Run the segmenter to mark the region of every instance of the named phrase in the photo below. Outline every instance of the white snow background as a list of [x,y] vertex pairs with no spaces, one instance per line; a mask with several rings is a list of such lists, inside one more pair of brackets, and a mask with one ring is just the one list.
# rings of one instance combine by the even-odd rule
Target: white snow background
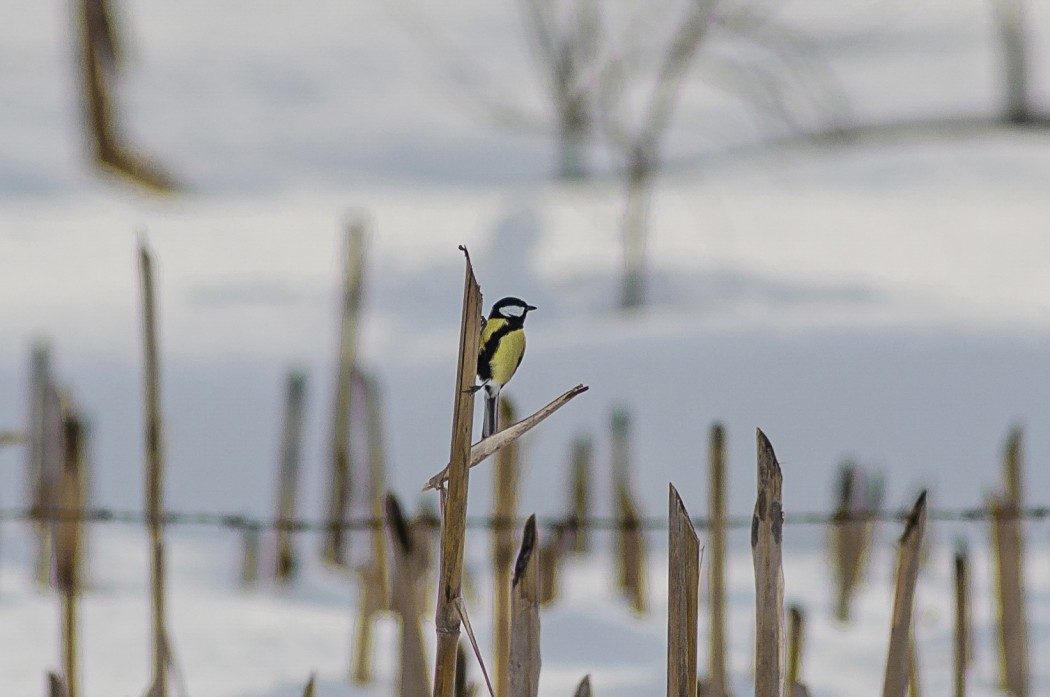
[[[904,506],[926,485],[934,507],[978,506],[997,484],[999,452],[1010,425],[1025,424],[1029,503],[1046,505],[1050,366],[1047,356],[1050,301],[1050,144],[1043,134],[1017,132],[764,151],[702,167],[704,154],[759,138],[762,122],[711,89],[695,88],[681,106],[666,153],[680,164],[661,179],[652,208],[651,305],[633,317],[615,312],[620,191],[613,176],[575,187],[550,183],[551,139],[487,121],[477,100],[514,100],[540,115],[544,105],[512,7],[464,0],[451,3],[231,2],[122,2],[129,61],[120,97],[130,140],[162,159],[190,188],[189,195],[155,200],[96,176],[84,165],[67,3],[0,1],[0,427],[16,427],[25,419],[26,369],[33,339],[51,340],[58,374],[91,419],[94,502],[134,510],[143,500],[141,399],[135,231],[146,228],[158,266],[170,509],[270,515],[273,501],[281,391],[287,368],[301,365],[310,377],[302,513],[318,516],[336,334],[341,227],[350,214],[365,212],[371,233],[361,357],[384,386],[392,488],[411,506],[423,481],[447,460],[462,270],[457,244],[469,244],[487,304],[511,293],[541,307],[529,320],[527,357],[508,391],[527,412],[580,381],[592,388],[526,439],[521,509],[551,516],[565,510],[568,446],[578,433],[591,433],[605,472],[608,416],[620,405],[632,410],[633,481],[646,515],[664,516],[667,482],[674,481],[693,515],[705,514],[704,454],[709,423],[721,419],[730,436],[730,510],[746,516],[754,503],[754,427],[767,432],[784,467],[787,512],[829,510],[837,466],[846,455],[886,474],[888,506]],[[346,686],[355,587],[313,562],[294,590],[236,590],[237,540],[227,531],[172,529],[172,636],[193,697],[297,695],[310,669],[318,670],[321,695],[392,693],[394,627],[380,634],[379,681],[371,691]],[[808,27],[859,122],[993,112],[999,101],[991,9],[983,2],[800,2],[784,5],[782,15]],[[565,695],[588,672],[599,695],[648,695],[663,691],[666,569],[659,534],[652,534],[652,614],[633,618],[611,588],[607,553],[568,564],[564,601],[544,613],[542,695]],[[881,529],[872,580],[858,600],[855,625],[835,625],[819,529],[787,528],[786,593],[810,611],[805,677],[817,697],[875,694],[884,668],[896,525]],[[140,694],[147,680],[146,540],[135,528],[107,524],[91,529],[91,590],[84,598],[83,689],[87,697]],[[7,523],[0,548],[0,695],[40,694],[45,669],[58,665],[58,607],[30,586],[26,530]],[[979,637],[973,694],[995,693],[986,529],[933,523],[934,552],[920,582],[917,629],[925,690],[947,692],[950,678],[949,542],[959,533],[974,545]],[[738,534],[730,547],[731,663],[736,695],[748,692],[753,596],[747,535]],[[1028,565],[1034,659],[1048,651],[1048,526],[1031,524]],[[468,547],[480,594],[470,604],[484,646],[488,646],[487,539],[479,532]],[[0,450],[0,507],[23,505],[22,452]],[[1047,8],[1032,2],[1033,66],[1047,65]],[[492,480],[483,466],[471,477],[470,513],[487,513]],[[1047,104],[1046,75],[1033,69],[1035,103]],[[1035,659],[1035,694],[1046,694],[1050,677]],[[599,167],[616,160],[598,151]]]

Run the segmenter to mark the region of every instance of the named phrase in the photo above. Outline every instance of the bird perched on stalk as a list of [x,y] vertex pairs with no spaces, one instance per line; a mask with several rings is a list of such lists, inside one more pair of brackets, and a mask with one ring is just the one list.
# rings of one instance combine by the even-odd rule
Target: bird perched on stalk
[[488,437],[497,431],[499,395],[501,388],[510,381],[521,362],[526,346],[524,324],[527,313],[537,308],[516,297],[505,297],[494,304],[487,319],[483,321],[479,347],[477,375],[480,382],[473,390],[485,389],[485,406],[482,436]]

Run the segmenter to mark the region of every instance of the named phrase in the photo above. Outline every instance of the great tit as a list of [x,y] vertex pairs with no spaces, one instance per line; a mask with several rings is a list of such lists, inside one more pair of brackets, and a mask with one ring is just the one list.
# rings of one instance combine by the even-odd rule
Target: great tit
[[522,360],[526,346],[524,324],[527,313],[537,308],[516,297],[506,297],[495,303],[483,325],[480,339],[477,374],[480,384],[474,390],[485,388],[485,407],[482,436],[487,437],[495,433],[497,429],[499,395],[501,388],[510,381]]

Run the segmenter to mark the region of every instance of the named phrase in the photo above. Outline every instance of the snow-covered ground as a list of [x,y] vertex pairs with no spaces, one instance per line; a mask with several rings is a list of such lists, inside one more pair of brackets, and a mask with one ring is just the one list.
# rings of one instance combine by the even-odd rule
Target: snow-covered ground
[[[485,116],[486,102],[522,109],[542,119],[544,104],[510,7],[463,0],[434,9],[422,3],[121,2],[130,61],[121,95],[129,137],[170,166],[192,193],[169,199],[146,198],[92,174],[82,161],[67,3],[0,1],[0,429],[24,421],[28,351],[35,338],[51,341],[58,375],[91,420],[94,501],[123,510],[141,506],[141,396],[134,235],[145,228],[158,265],[170,508],[271,514],[283,374],[298,365],[309,377],[302,513],[319,514],[335,349],[341,228],[350,215],[365,214],[371,233],[361,357],[383,386],[393,489],[414,505],[420,484],[446,461],[462,274],[458,243],[469,244],[487,303],[514,293],[541,307],[529,320],[529,353],[508,392],[528,411],[580,381],[592,388],[526,439],[521,509],[551,515],[564,512],[569,443],[582,432],[595,438],[600,509],[608,509],[607,421],[617,406],[632,410],[633,479],[645,514],[663,515],[668,480],[676,484],[694,515],[705,512],[705,429],[717,419],[729,429],[731,512],[746,515],[753,505],[754,427],[768,433],[784,466],[787,512],[829,509],[836,467],[848,455],[887,476],[887,504],[901,507],[928,485],[934,507],[978,506],[996,485],[1001,442],[1012,423],[1025,424],[1030,504],[1050,485],[1050,369],[1050,248],[1046,196],[1050,186],[1050,147],[1041,133],[1003,132],[825,148],[796,147],[709,162],[704,154],[759,138],[763,122],[706,86],[689,90],[671,134],[667,156],[679,164],[659,182],[652,208],[651,305],[632,317],[615,313],[620,191],[613,175],[576,187],[549,183],[553,149],[543,133],[509,127]],[[224,533],[177,531],[172,556],[173,636],[193,696],[294,695],[310,669],[318,669],[322,695],[342,695],[354,598],[352,585],[314,564],[296,589],[239,592],[233,582],[236,541]],[[857,122],[993,113],[1000,97],[991,12],[984,2],[798,2],[780,12],[818,37],[814,48]],[[654,694],[663,688],[663,561],[653,554],[653,615],[633,619],[606,585],[609,558],[602,554],[570,565],[564,602],[545,613],[543,695],[565,694],[588,671],[600,695]],[[134,529],[104,526],[93,531],[92,589],[84,598],[86,696],[141,692],[146,668],[145,542]],[[886,573],[875,573],[849,629],[829,621],[827,576],[812,527],[788,535],[787,592],[811,611],[806,676],[818,697],[875,693],[882,672],[891,592]],[[0,554],[0,693],[38,695],[43,671],[57,663],[57,606],[29,588],[24,534],[6,524]],[[935,551],[921,582],[918,630],[926,690],[948,690],[948,540],[957,532],[981,544],[983,528],[934,526]],[[732,663],[737,695],[747,693],[752,597],[746,539],[731,549]],[[1048,530],[1036,524],[1029,567],[1032,622],[1046,651],[1050,562],[1039,545]],[[982,626],[974,683],[988,695],[994,680],[989,594],[980,591],[976,611]],[[0,508],[22,506],[21,451],[0,449]],[[1047,9],[1032,2],[1033,66],[1047,63]],[[492,482],[484,466],[472,476],[471,513],[487,513]],[[885,527],[876,570],[889,569],[896,531]],[[393,657],[383,652],[377,694],[388,694]],[[1050,83],[1034,71],[1034,103],[1046,104]],[[489,631],[485,597],[472,604],[480,632]],[[974,561],[980,587],[988,587],[986,553]],[[470,552],[484,580],[483,539]],[[596,147],[594,162],[605,167],[616,157]],[[1050,677],[1039,667],[1036,685],[1045,693]]]
[[[356,603],[355,584],[311,561],[302,580],[284,591],[263,582],[247,592],[238,586],[237,537],[225,533],[182,531],[174,534],[171,552],[170,630],[189,694],[211,697],[279,697],[299,695],[309,673],[316,670],[320,696],[392,695],[396,678],[396,621],[390,616],[378,620],[374,685],[353,688],[348,681]],[[611,538],[598,536],[596,554],[565,562],[561,601],[542,611],[542,695],[569,695],[584,674],[591,674],[594,693],[614,697],[662,694],[666,671],[666,557],[661,550],[651,554],[651,613],[636,617],[612,587]],[[801,604],[807,613],[803,677],[814,695],[845,697],[878,693],[883,672],[893,594],[891,575],[899,526],[885,526],[878,537],[869,582],[855,598],[853,624],[841,625],[832,618],[834,602],[824,553],[810,545],[793,543],[791,528],[786,535],[785,583],[787,602]],[[144,536],[122,526],[99,527],[92,541],[91,589],[82,600],[83,687],[86,695],[141,694],[148,681],[149,650],[148,623],[147,544]],[[4,647],[4,691],[12,695],[40,694],[44,668],[58,668],[58,597],[36,593],[27,576],[28,559],[7,527],[5,563],[0,568],[0,639]],[[951,690],[953,607],[950,545],[939,544],[920,575],[915,618],[923,691],[943,695]],[[728,642],[730,675],[735,695],[750,694],[753,647],[753,573],[746,530],[730,535]],[[990,560],[980,545],[971,558],[974,591],[975,661],[969,672],[970,695],[996,695],[996,646],[989,628],[993,615]],[[482,551],[490,549],[487,535],[473,532],[468,541],[468,607],[483,650],[490,656],[491,581]],[[1050,561],[1041,547],[1029,557],[1029,620],[1033,634],[1045,638],[1050,624]],[[1044,694],[1050,677],[1038,649],[1033,651],[1033,694]],[[707,615],[702,602],[700,624],[700,674],[706,673]],[[434,646],[434,630],[429,615],[423,631],[429,646]],[[1047,527],[1033,527],[1034,538],[1046,539]],[[318,547],[314,539],[300,540],[303,551]],[[471,679],[482,679],[472,664]]]

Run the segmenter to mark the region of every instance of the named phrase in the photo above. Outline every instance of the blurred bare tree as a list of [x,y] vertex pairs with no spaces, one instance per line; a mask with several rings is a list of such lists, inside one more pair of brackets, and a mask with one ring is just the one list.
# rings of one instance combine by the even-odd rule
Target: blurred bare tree
[[[837,83],[828,64],[838,47],[853,42],[827,41],[827,25],[812,24],[773,0],[515,0],[534,75],[539,78],[541,116],[511,64],[501,62],[493,53],[483,62],[462,49],[461,35],[432,54],[454,67],[448,72],[473,76],[464,100],[502,126],[553,136],[556,146],[558,179],[577,180],[612,169],[623,186],[624,212],[621,224],[622,266],[619,305],[626,310],[646,303],[647,259],[651,242],[649,223],[653,187],[668,162],[695,167],[710,162],[787,144],[841,147],[849,143],[905,137],[956,137],[977,131],[1008,127],[1049,128],[1050,119],[1032,100],[1030,3],[1025,0],[987,0],[1000,67],[997,82],[1003,94],[1002,107],[982,116],[950,111],[940,116],[851,118],[845,87]],[[874,47],[894,29],[870,24],[857,37]],[[433,47],[438,43],[419,30],[416,35]],[[879,49],[883,57],[894,50],[891,43]],[[857,84],[850,84],[850,94],[860,94]]]
[[[555,116],[560,178],[577,180],[588,175],[587,152],[598,138],[621,161],[618,169],[624,188],[624,212],[621,231],[622,271],[619,305],[626,310],[644,304],[651,193],[662,164],[661,151],[675,122],[682,132],[682,120],[674,116],[686,92],[723,92],[744,103],[756,117],[794,126],[799,103],[822,113],[821,126],[827,128],[827,115],[844,103],[819,61],[814,59],[803,34],[774,19],[776,9],[762,0],[669,0],[639,3],[603,3],[596,0],[520,0],[525,32]],[[710,113],[695,116],[689,129],[694,134],[719,128]],[[701,51],[712,38],[719,50]]]
[[668,127],[688,70],[709,27],[715,0],[695,0],[688,3],[683,16],[673,33],[658,64],[649,93],[642,103],[640,118],[635,126],[629,125],[623,113],[630,85],[628,58],[623,54],[610,61],[603,74],[599,101],[604,129],[610,141],[624,156],[625,209],[622,228],[623,270],[620,306],[625,309],[641,306],[644,298],[644,276],[651,191],[659,165],[659,148]]
[[[649,214],[652,190],[662,165],[662,148],[675,119],[675,112],[687,89],[716,88],[745,103],[759,119],[770,118],[793,129],[804,129],[798,118],[803,109],[818,115],[821,129],[837,122],[843,102],[833,81],[807,48],[808,38],[791,27],[776,20],[762,0],[687,0],[671,5],[678,12],[659,45],[636,50],[604,51],[605,61],[597,78],[596,110],[606,140],[621,157],[625,207],[622,222],[622,272],[619,304],[622,309],[637,308],[645,303],[646,258],[649,241]],[[702,131],[715,126],[710,115],[697,117],[689,130]],[[687,79],[697,65],[705,69],[698,80]],[[709,42],[724,49],[701,52]]]
[[594,75],[597,69],[602,37],[601,11],[598,0],[519,0],[523,15],[523,23],[538,69],[545,79],[546,86],[554,111],[558,153],[558,176],[563,179],[576,180],[585,178],[588,172],[587,153],[593,130]]

